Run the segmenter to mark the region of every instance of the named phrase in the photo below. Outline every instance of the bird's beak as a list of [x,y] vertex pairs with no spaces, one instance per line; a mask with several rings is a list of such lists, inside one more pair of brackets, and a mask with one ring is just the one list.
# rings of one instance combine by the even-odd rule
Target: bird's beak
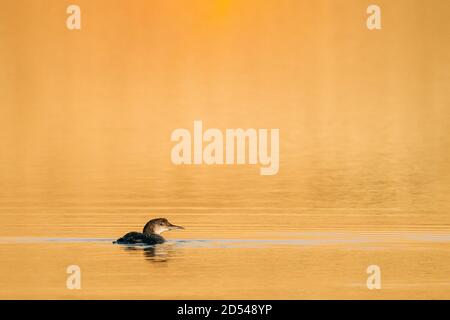
[[171,224],[169,227],[170,230],[179,229],[186,229],[184,227]]

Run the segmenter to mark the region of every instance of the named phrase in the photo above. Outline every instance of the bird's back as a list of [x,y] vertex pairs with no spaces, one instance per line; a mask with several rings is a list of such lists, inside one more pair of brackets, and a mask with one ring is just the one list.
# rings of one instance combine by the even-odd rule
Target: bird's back
[[160,244],[166,241],[164,239],[162,236],[155,234],[145,234],[137,232],[130,232],[112,243],[123,244],[145,244],[149,245]]

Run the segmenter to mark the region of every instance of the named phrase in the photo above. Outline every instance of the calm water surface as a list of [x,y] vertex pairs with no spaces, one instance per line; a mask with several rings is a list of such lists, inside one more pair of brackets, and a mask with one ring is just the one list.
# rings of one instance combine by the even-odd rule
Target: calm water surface
[[[64,5],[57,1],[2,1],[0,19],[0,298],[132,299],[195,298],[297,299],[302,298],[450,298],[450,51],[449,0],[421,1],[382,1],[383,30],[369,31],[365,26],[366,1],[208,1],[84,1],[82,5],[83,28],[79,32],[66,30]],[[174,166],[170,160],[172,130],[182,128],[192,129],[193,120],[202,120],[205,128],[280,128],[280,172],[273,176],[259,176],[259,166]],[[128,248],[110,243],[128,231],[140,231],[149,219],[162,216],[187,229],[165,233],[169,243],[153,248]],[[66,269],[70,265],[80,265],[82,290],[66,289]],[[367,266],[381,266],[382,290],[367,290]]]
[[[419,154],[387,144],[382,149],[367,153],[351,151],[328,157],[326,150],[308,150],[283,158],[279,175],[267,179],[258,175],[257,168],[249,166],[225,168],[211,167],[174,167],[163,158],[142,165],[141,157],[125,155],[123,160],[72,162],[69,158],[61,162],[61,156],[28,159],[2,165],[3,173],[0,215],[1,230],[0,237],[0,298],[7,298],[129,299],[248,298],[288,299],[309,298],[450,298],[450,224],[448,195],[447,154],[442,150],[419,144]],[[187,229],[165,233],[169,242],[160,246],[147,248],[113,245],[111,241],[130,231],[140,231],[149,219],[162,216]],[[374,263],[382,269],[382,290],[368,290],[366,286],[366,268]],[[82,290],[66,289],[66,268],[70,265],[79,265],[82,273]]]

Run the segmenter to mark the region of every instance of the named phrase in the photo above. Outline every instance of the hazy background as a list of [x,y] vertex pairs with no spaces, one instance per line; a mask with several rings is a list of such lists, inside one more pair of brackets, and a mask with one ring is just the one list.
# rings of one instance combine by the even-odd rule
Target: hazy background
[[[373,2],[354,0],[292,0],[86,1],[0,0],[0,239],[0,297],[5,298],[91,298],[281,298],[380,297],[449,298],[450,226],[450,44],[449,1],[376,0],[382,11],[382,31],[369,31],[366,27],[366,7]],[[259,176],[259,166],[174,166],[170,159],[170,133],[177,128],[192,128],[193,120],[202,120],[205,128],[280,128],[280,170],[276,176]],[[287,240],[295,242],[244,246],[248,249],[227,245],[190,246],[166,250],[161,264],[153,264],[155,256],[123,250],[106,242],[80,243],[79,239],[117,238],[127,231],[140,230],[149,218],[163,216],[188,229],[166,235],[172,239],[228,239]],[[387,271],[385,290],[374,293],[365,289],[366,267],[375,262]],[[65,289],[65,267],[77,263],[83,270],[84,289],[76,292]],[[81,7],[82,30],[72,32],[66,28],[66,6],[75,3]],[[313,247],[295,240],[331,238],[331,244]],[[369,247],[348,245],[370,236]],[[52,243],[51,238],[79,240]],[[158,292],[149,289],[158,281]]]

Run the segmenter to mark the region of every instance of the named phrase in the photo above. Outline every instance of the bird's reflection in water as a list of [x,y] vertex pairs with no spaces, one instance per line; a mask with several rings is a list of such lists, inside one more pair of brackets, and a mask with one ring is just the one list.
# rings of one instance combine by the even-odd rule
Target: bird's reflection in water
[[151,246],[122,246],[126,251],[135,252],[142,251],[144,257],[147,261],[154,262],[165,262],[169,260],[171,256],[173,256],[175,252],[175,245],[167,243],[160,244]]

